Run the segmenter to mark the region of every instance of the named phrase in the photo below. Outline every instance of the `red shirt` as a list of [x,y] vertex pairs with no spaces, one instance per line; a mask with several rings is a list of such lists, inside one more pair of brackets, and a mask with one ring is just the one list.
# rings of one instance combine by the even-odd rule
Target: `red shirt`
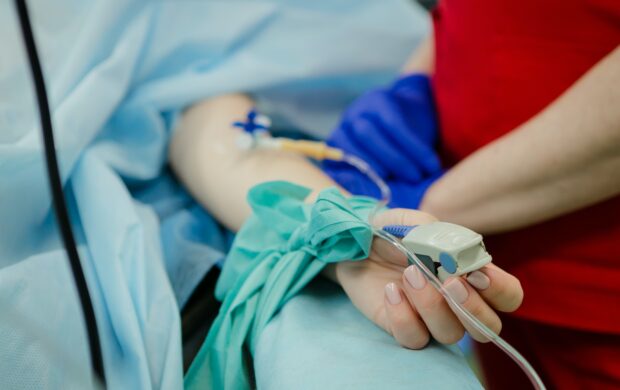
[[[620,43],[620,0],[447,0],[440,2],[434,13],[436,63],[433,84],[437,103],[444,152],[449,163],[454,163],[466,157],[477,149],[509,132],[542,110]],[[516,314],[522,317],[552,324],[583,329],[620,333],[620,200],[620,196],[600,204],[529,228],[505,234],[487,237],[485,242],[496,263],[519,277],[525,290],[524,304]]]

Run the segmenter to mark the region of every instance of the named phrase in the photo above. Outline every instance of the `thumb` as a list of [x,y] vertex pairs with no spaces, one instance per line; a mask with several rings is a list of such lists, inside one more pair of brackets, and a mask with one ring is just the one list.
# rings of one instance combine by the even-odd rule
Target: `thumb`
[[[415,210],[403,209],[391,209],[384,212],[377,214],[372,221],[372,225],[376,227],[382,227],[388,225],[407,225],[407,226],[424,224],[436,221],[438,219],[427,213]],[[397,265],[402,267],[406,267],[408,263],[405,255],[398,250],[390,243],[382,239],[376,237],[373,241],[373,251],[378,257],[389,263]]]
[[382,227],[388,225],[407,225],[407,226],[424,224],[437,221],[435,217],[430,214],[417,210],[397,208],[387,210],[376,215],[375,216],[372,222],[373,226],[378,227]]

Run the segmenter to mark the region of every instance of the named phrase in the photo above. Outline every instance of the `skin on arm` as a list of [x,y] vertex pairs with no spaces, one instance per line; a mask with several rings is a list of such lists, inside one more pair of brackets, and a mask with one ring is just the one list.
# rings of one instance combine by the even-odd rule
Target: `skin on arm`
[[248,190],[256,184],[273,180],[287,180],[301,184],[314,190],[311,200],[321,189],[335,185],[333,181],[303,157],[289,153],[270,150],[266,151],[257,150],[247,153],[236,147],[237,136],[243,131],[230,125],[233,121],[244,120],[247,113],[254,105],[251,99],[241,94],[222,96],[201,102],[188,109],[183,115],[170,144],[169,160],[177,176],[193,196],[223,224],[234,232],[238,230],[251,213],[246,197]]
[[[303,157],[284,152],[270,151],[256,151],[245,153],[234,146],[241,129],[231,128],[231,123],[236,120],[244,120],[247,112],[255,105],[250,98],[242,94],[231,94],[203,101],[186,110],[170,144],[169,157],[171,165],[177,176],[193,196],[205,207],[211,211],[218,220],[228,228],[236,231],[250,214],[250,210],[245,198],[248,190],[256,184],[271,180],[287,180],[296,182],[314,190],[311,199],[322,189],[336,184]],[[413,53],[403,69],[403,73],[430,73],[433,68],[434,49],[432,31]]]
[[[184,113],[172,139],[169,152],[170,163],[177,176],[195,198],[229,229],[237,231],[251,212],[246,200],[247,191],[256,184],[271,180],[288,180],[307,186],[313,190],[310,200],[323,188],[336,184],[303,157],[284,152],[262,151],[243,152],[235,146],[237,136],[242,130],[230,127],[233,121],[242,120],[253,105],[251,99],[241,94],[233,94],[203,101],[191,107]],[[466,329],[474,338],[484,341],[476,332],[463,326],[437,291],[427,283],[413,287],[409,279],[415,267],[408,267],[405,258],[386,243],[376,238],[369,258],[361,262],[342,262],[325,268],[324,275],[341,285],[353,303],[363,314],[389,333],[403,346],[415,349],[424,348],[432,336],[442,343],[453,343],[460,339]],[[501,322],[494,311],[512,311],[519,307],[523,294],[519,280],[491,264],[479,271],[477,279],[453,278],[446,282],[466,291],[463,305],[498,333],[501,328]],[[404,69],[404,73],[431,73],[433,68],[433,43],[431,34],[412,56]],[[436,220],[431,215],[411,210],[391,210],[376,217],[375,224],[419,224]]]
[[[334,185],[333,181],[303,157],[273,150],[244,152],[236,146],[237,135],[243,130],[230,127],[233,121],[244,119],[253,102],[245,95],[235,94],[210,99],[194,105],[184,113],[172,138],[169,153],[170,163],[177,176],[195,198],[228,228],[238,230],[250,213],[246,198],[247,191],[255,184],[271,180],[287,180],[312,188],[315,194],[323,188]],[[325,268],[327,276],[341,285],[356,307],[365,315],[394,336],[399,343],[410,348],[423,348],[432,336],[443,342],[454,342],[461,337],[465,329],[437,292],[428,284],[419,289],[408,289],[403,272],[407,265],[403,256],[398,256],[375,241],[371,255],[367,260],[359,262],[342,262]],[[462,278],[458,278],[458,283],[470,292],[463,304],[498,332],[501,325],[494,310],[512,311],[521,303],[522,293],[518,280],[495,266],[479,271],[488,275],[489,283],[477,292]],[[393,210],[378,216],[377,224],[407,223],[418,224],[435,220],[430,215],[410,210]],[[386,285],[403,297],[398,304],[392,304],[386,297]],[[418,312],[416,306],[427,308]],[[504,295],[497,293],[502,290],[507,290]]]
[[420,208],[444,220],[467,226],[481,233],[492,233],[512,230],[547,220],[611,198],[620,192],[620,46],[597,64],[562,95],[536,116],[513,131],[480,149],[458,164],[430,187],[423,200]]

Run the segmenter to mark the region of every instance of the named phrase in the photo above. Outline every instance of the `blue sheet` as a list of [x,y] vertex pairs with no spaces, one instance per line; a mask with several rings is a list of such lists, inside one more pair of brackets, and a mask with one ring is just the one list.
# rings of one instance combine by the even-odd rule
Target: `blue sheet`
[[414,351],[401,348],[391,336],[376,326],[359,312],[340,288],[334,284],[319,278],[286,304],[279,314],[264,329],[255,351],[255,369],[258,388],[275,390],[348,389],[366,390],[379,389],[481,389],[482,387],[468,366],[456,345],[448,347],[433,342],[423,350]]
[[[232,91],[248,91],[283,125],[318,135],[325,134],[346,102],[367,88],[393,78],[396,70],[427,29],[427,20],[405,0],[279,1],[140,1],[136,0],[60,1],[29,1],[51,101],[61,166],[72,217],[101,332],[104,359],[110,388],[181,388],[182,382],[180,328],[178,311],[201,276],[223,256],[230,239],[215,222],[181,191],[165,171],[166,147],[178,110],[202,98]],[[88,360],[83,326],[73,286],[52,215],[31,84],[11,2],[0,2],[0,40],[3,44],[0,60],[0,301],[16,309],[30,326],[20,329],[33,335],[29,348],[11,342],[10,333],[0,333],[0,361],[10,363],[0,365],[0,387],[8,388],[22,377],[38,377],[47,388],[63,388],[71,382],[66,371],[49,369],[51,365],[32,365],[32,353],[45,337],[59,356],[85,372]],[[290,40],[292,30],[298,38]]]

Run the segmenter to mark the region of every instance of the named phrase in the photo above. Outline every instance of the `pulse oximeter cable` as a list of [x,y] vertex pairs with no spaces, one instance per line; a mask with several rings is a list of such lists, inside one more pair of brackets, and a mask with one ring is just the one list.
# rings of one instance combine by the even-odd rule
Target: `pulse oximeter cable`
[[76,286],[86,326],[92,367],[100,385],[106,385],[101,346],[96,319],[88,287],[81,264],[66,205],[56,156],[51,117],[44,79],[38,55],[25,0],[15,0],[15,4],[34,82],[41,125],[46,163],[54,208],[61,235],[67,254],[71,270]]
[[404,237],[412,230],[413,226],[393,225],[381,227],[374,226],[373,222],[376,215],[387,206],[391,199],[391,191],[389,187],[370,165],[360,158],[328,145],[322,141],[295,140],[277,137],[271,137],[268,130],[270,122],[268,118],[258,114],[254,108],[249,113],[245,122],[236,122],[232,125],[244,130],[238,141],[238,146],[242,149],[249,150],[255,148],[282,150],[303,155],[316,160],[328,160],[345,162],[354,167],[367,176],[378,188],[380,193],[379,201],[374,209],[370,214],[368,220],[373,229],[374,235],[388,242],[405,255],[409,264],[417,266],[431,284],[444,298],[458,317],[463,321],[479,332],[511,358],[518,365],[528,378],[535,389],[544,390],[545,386],[540,377],[528,361],[512,346],[451,297],[439,279],[417,255],[404,245],[399,239]]

